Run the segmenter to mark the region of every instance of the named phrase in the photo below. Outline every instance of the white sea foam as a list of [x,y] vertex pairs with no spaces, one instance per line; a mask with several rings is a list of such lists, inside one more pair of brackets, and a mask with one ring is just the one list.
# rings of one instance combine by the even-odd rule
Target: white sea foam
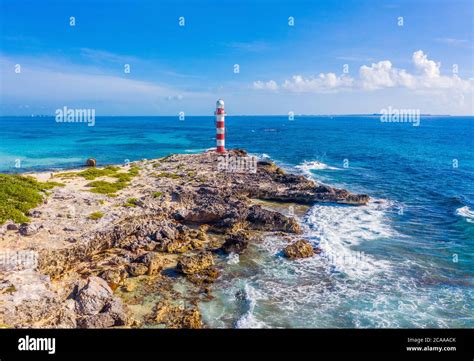
[[358,207],[335,205],[316,205],[312,207],[305,218],[305,222],[309,229],[307,235],[310,241],[319,246],[322,250],[321,255],[335,271],[343,272],[351,276],[361,276],[389,268],[389,262],[378,260],[362,252],[356,251],[352,248],[365,241],[371,241],[392,236],[394,232],[389,225],[385,213],[392,204],[388,202],[372,201],[367,205]]
[[[353,249],[363,242],[387,238],[396,234],[389,224],[386,214],[394,205],[388,201],[374,200],[363,206],[350,206],[331,204],[316,204],[306,214],[303,225],[304,229],[303,237],[315,247],[319,247],[323,250],[320,255],[306,259],[292,261],[287,267],[297,266],[291,271],[298,273],[300,268],[304,273],[313,268],[324,267],[330,272],[341,272],[355,278],[362,278],[372,275],[377,272],[388,272],[390,268],[390,262],[376,259],[371,255]],[[276,237],[267,237],[261,245],[273,256],[278,255],[286,244]]]
[[[469,295],[459,294],[459,300],[454,300],[451,288],[447,287],[433,293],[427,293],[425,288],[419,288],[419,278],[413,278],[411,271],[415,263],[409,259],[399,259],[395,262],[377,257],[378,252],[358,253],[358,249],[373,249],[366,246],[402,236],[393,229],[388,218],[389,212],[397,211],[401,205],[391,201],[373,200],[366,205],[357,207],[331,204],[317,204],[308,210],[303,223],[304,233],[302,237],[322,249],[321,254],[308,258],[289,261],[284,258],[281,251],[289,243],[276,235],[265,237],[263,241],[252,246],[258,250],[251,260],[258,266],[258,274],[251,278],[251,284],[242,285],[242,279],[231,279],[226,288],[231,296],[244,288],[244,307],[239,314],[239,320],[231,325],[239,328],[284,327],[444,327],[451,324],[448,315],[441,317],[443,310],[467,304]],[[472,221],[474,213],[469,207],[461,207],[455,213]],[[242,257],[242,266],[246,264],[245,253]],[[463,310],[466,320],[471,313]],[[429,273],[431,268],[427,267],[423,272]],[[228,301],[234,303],[234,298],[230,297]],[[443,299],[450,305],[445,305]]]
[[[441,290],[434,296],[423,290],[407,271],[412,268],[410,259],[396,263],[378,259],[370,254],[360,258],[354,249],[364,242],[378,242],[387,237],[399,236],[386,220],[387,212],[397,207],[389,201],[372,201],[367,206],[316,205],[310,209],[304,221],[305,230],[303,237],[324,250],[320,255],[298,260],[285,260],[280,251],[289,243],[276,235],[268,236],[260,243],[252,246],[258,248],[258,275],[248,279],[231,279],[226,287],[230,296],[241,291],[244,304],[239,313],[239,320],[232,325],[239,328],[282,327],[441,327],[449,325],[449,318],[432,317],[447,307],[439,299],[445,297],[451,305],[466,304],[466,296],[462,295],[459,301],[454,302],[452,296],[447,295],[449,288]],[[229,297],[228,302],[235,302],[233,297]],[[338,257],[328,257],[336,253]]]
[[239,254],[235,253],[230,253],[227,259],[227,264],[231,265],[235,265],[239,263],[240,261],[240,259]]
[[[396,235],[387,218],[387,213],[396,206],[391,201],[373,200],[366,205],[357,207],[332,204],[317,204],[310,209],[304,219],[304,238],[323,250],[320,254],[311,258],[288,261],[281,257],[281,251],[287,244],[278,237],[268,237],[260,244],[268,253],[271,259],[264,261],[263,273],[253,286],[261,296],[272,301],[273,305],[280,310],[272,316],[266,316],[265,320],[266,324],[279,324],[279,317],[277,313],[292,315],[285,328],[292,324],[297,327],[304,325],[327,327],[334,325],[334,309],[347,308],[346,301],[353,299],[361,299],[361,294],[365,294],[368,300],[376,298],[381,303],[387,302],[386,295],[379,287],[379,280],[397,278],[389,261],[381,260],[357,250],[357,246],[364,242],[374,242]],[[239,321],[240,327],[260,327],[261,317],[253,311],[254,305]],[[297,167],[312,178],[311,169],[338,169],[319,162],[306,162]],[[367,309],[367,313],[356,313],[352,315],[353,321],[362,327],[373,312]],[[398,321],[394,320],[384,327],[397,325]],[[382,316],[381,323],[385,322]]]
[[296,166],[295,168],[300,170],[301,171],[306,175],[311,176],[311,170],[340,170],[340,168],[330,166],[322,162],[317,161],[313,161],[307,162],[309,161],[305,161],[301,164]]
[[254,288],[247,283],[246,283],[244,287],[244,293],[247,310],[236,323],[236,328],[264,328],[269,327],[262,321],[257,319],[257,318],[254,314],[255,308],[259,299],[263,296]]
[[474,211],[467,206],[465,206],[458,208],[456,211],[456,215],[458,215],[465,218],[466,221],[470,223],[474,223]]
[[249,153],[249,155],[255,157],[260,161],[269,160],[271,158],[268,154],[264,153]]

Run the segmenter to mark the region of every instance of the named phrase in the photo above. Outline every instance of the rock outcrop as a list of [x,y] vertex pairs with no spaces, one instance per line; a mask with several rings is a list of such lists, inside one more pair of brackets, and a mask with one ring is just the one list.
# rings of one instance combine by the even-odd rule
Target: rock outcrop
[[144,254],[137,258],[134,262],[137,262],[146,266],[147,267],[146,274],[150,276],[159,274],[159,272],[163,269],[164,265],[163,261],[162,260],[158,255],[156,252],[149,252],[145,254]]
[[249,232],[242,230],[231,234],[226,238],[225,242],[222,247],[222,250],[226,253],[235,253],[239,254],[243,253],[248,246],[249,240],[250,239]]
[[90,277],[86,285],[78,289],[76,293],[73,297],[75,304],[77,326],[81,328],[106,328],[116,326],[125,326],[128,318],[121,299],[113,295],[113,291],[104,280],[98,277]]
[[[31,269],[33,281],[18,276],[26,266],[8,267],[9,279],[0,282],[0,322],[15,327],[123,327],[131,324],[126,302],[139,302],[144,296],[135,290],[145,286],[139,283],[144,280],[146,285],[158,285],[154,292],[167,295],[156,309],[154,322],[170,327],[194,328],[203,326],[196,307],[178,307],[166,301],[181,299],[197,301],[203,292],[210,297],[211,285],[221,275],[223,266],[217,260],[222,252],[239,254],[246,251],[249,244],[266,232],[285,236],[303,233],[298,220],[262,205],[266,201],[287,202],[305,205],[322,202],[364,205],[370,200],[367,195],[357,194],[318,183],[303,176],[287,173],[270,161],[258,161],[256,172],[227,172],[217,167],[221,155],[211,151],[200,154],[178,154],[155,160],[135,162],[119,172],[111,171],[117,179],[127,179],[128,186],[118,191],[114,197],[90,192],[89,180],[68,172],[64,176],[54,175],[65,185],[53,189],[43,205],[29,211],[30,221],[19,226],[10,222],[0,228],[0,251],[34,251],[38,263]],[[311,256],[314,251],[308,242],[301,240],[285,249],[284,254],[291,259]],[[172,289],[178,272],[191,282],[189,294],[181,295]],[[247,157],[247,153],[241,150],[227,150],[228,156]],[[110,183],[110,177],[99,178],[98,182]],[[89,170],[90,174],[101,173],[98,168]],[[134,178],[127,172],[135,166]],[[102,216],[90,219],[91,213]]]
[[42,228],[42,225],[36,224],[22,223],[24,224],[21,224],[18,230],[21,236],[32,236],[38,233],[39,229]]
[[313,248],[309,242],[305,240],[301,239],[292,244],[285,247],[284,252],[285,256],[290,259],[306,258],[314,255],[314,251]]
[[172,328],[197,329],[202,327],[201,315],[196,307],[186,308],[182,306],[177,306],[167,302],[157,303],[149,319],[152,323],[161,324],[168,328]]
[[210,267],[214,266],[214,259],[213,255],[209,252],[204,252],[194,255],[188,255],[182,256],[178,259],[177,268],[179,271],[187,275],[192,275],[203,271],[210,268]]

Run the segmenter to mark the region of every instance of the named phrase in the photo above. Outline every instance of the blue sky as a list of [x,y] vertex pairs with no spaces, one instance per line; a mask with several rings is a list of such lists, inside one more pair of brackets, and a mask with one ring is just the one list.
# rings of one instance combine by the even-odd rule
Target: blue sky
[[[191,115],[212,114],[216,98],[225,98],[228,114],[324,114],[373,113],[387,107],[420,109],[422,113],[453,114],[473,114],[474,57],[473,30],[473,1],[425,0],[399,1],[221,1],[22,1],[1,0],[0,19],[1,115],[50,114],[64,106],[96,109],[97,115],[174,115],[181,111]],[[130,73],[124,73],[124,64],[130,64]],[[15,64],[21,65],[21,73],[15,73]],[[179,26],[179,17],[184,17],[185,26]],[[70,26],[70,16],[75,18],[76,26]],[[289,17],[294,17],[294,27],[288,24]],[[240,72],[234,72],[236,63]],[[403,26],[398,25],[402,16]]]

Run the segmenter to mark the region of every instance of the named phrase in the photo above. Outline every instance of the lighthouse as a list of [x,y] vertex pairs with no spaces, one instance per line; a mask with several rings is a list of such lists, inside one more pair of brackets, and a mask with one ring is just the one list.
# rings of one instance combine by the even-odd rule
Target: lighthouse
[[216,143],[217,147],[216,149],[217,153],[225,153],[225,116],[226,114],[224,108],[224,101],[220,98],[216,103],[216,109],[215,113],[216,117]]

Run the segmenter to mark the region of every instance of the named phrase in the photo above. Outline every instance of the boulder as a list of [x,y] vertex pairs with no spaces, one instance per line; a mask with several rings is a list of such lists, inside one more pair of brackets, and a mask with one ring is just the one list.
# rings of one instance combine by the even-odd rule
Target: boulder
[[156,244],[157,242],[156,249],[157,251],[177,254],[186,252],[192,250],[198,250],[204,248],[205,243],[209,240],[207,234],[201,229],[191,229],[183,225],[179,225],[175,231],[168,227],[164,227],[160,232],[161,238],[155,236]]
[[86,166],[89,167],[96,167],[96,159],[92,158],[90,158],[86,160]]
[[107,282],[100,278],[94,276],[89,278],[87,284],[76,292],[74,297],[75,301],[75,309],[77,316],[77,327],[82,328],[104,328],[125,325],[128,320],[128,316],[120,298],[114,296],[112,291]]
[[64,227],[63,230],[63,231],[68,232],[76,232],[80,230],[78,229],[80,228],[76,227],[66,226],[68,227]]
[[115,297],[107,302],[103,309],[99,313],[85,317],[79,318],[77,321],[77,327],[82,328],[105,328],[117,326],[122,326],[126,325],[128,318],[122,303],[121,299]]
[[151,322],[162,324],[167,328],[184,329],[194,329],[201,328],[202,326],[201,316],[197,308],[185,308],[181,306],[172,305],[168,302],[163,302],[156,305],[151,316],[149,318]]
[[18,226],[14,223],[8,223],[6,226],[6,230],[18,230]]
[[147,267],[147,271],[146,274],[149,275],[155,275],[160,273],[163,268],[164,264],[162,257],[157,253],[155,252],[149,252],[145,254],[144,254],[136,259],[133,263],[139,263],[143,264]]
[[186,277],[189,281],[195,284],[200,286],[213,283],[220,275],[220,273],[216,267],[211,267],[197,273],[191,274],[187,274]]
[[175,230],[170,227],[166,226],[161,229],[161,234],[163,238],[167,238],[172,240],[176,237],[176,233]]
[[23,236],[31,236],[37,233],[43,226],[38,224],[22,223],[19,228],[19,233]]
[[308,241],[301,239],[290,245],[285,248],[284,251],[285,256],[291,259],[305,258],[310,257],[314,255],[314,251],[311,245]]
[[62,302],[63,307],[59,310],[57,315],[54,321],[53,326],[59,328],[76,328],[77,324],[75,308],[75,301],[72,299],[67,299]]
[[27,215],[29,216],[27,217],[39,218],[42,214],[42,212],[38,210],[30,210],[31,211],[28,211]]
[[98,277],[94,276],[90,277],[86,285],[82,288],[77,291],[75,299],[76,301],[76,312],[80,315],[93,315],[99,313],[103,309],[107,302],[111,300],[113,296],[113,293],[106,281]]
[[141,263],[130,263],[127,268],[130,275],[134,277],[140,276],[145,274],[148,272],[148,268],[145,264]]
[[187,251],[191,250],[191,245],[186,240],[178,239],[163,239],[160,243],[159,241],[157,247],[156,245],[156,250],[162,252],[178,254],[187,252]]
[[115,269],[107,269],[103,271],[98,275],[103,279],[110,285],[118,285],[123,281],[124,277],[124,275],[121,269],[113,268]]
[[183,255],[178,259],[177,268],[179,271],[187,275],[195,274],[207,269],[214,265],[214,260],[213,255],[209,252],[204,252],[194,255]]
[[247,248],[249,241],[249,236],[248,232],[244,231],[240,231],[235,233],[230,234],[226,239],[225,243],[223,244],[222,249],[225,253],[236,253],[240,254]]
[[265,231],[280,231],[294,233],[298,234],[302,233],[301,228],[298,223],[294,218],[288,217],[278,212],[273,211],[262,208],[260,205],[254,205],[249,208],[246,220],[250,225],[253,229]]

